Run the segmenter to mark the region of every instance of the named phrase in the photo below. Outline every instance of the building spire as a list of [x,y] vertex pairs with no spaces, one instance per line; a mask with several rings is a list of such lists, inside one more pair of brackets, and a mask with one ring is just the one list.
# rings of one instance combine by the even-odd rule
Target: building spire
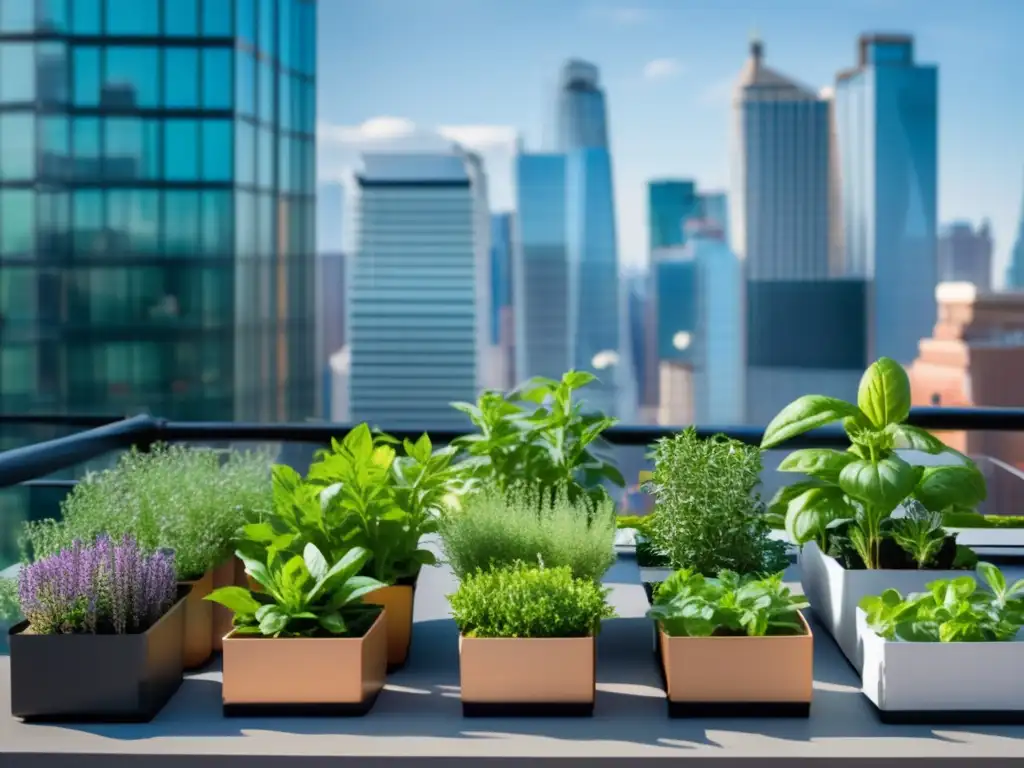
[[751,56],[756,66],[760,66],[764,52],[763,42],[759,33],[755,25],[751,32],[750,39],[750,50]]

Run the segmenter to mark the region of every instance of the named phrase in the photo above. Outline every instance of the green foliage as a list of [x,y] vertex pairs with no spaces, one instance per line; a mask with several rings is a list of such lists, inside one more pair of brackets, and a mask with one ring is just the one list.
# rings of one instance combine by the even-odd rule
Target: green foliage
[[358,574],[370,557],[367,549],[352,548],[332,566],[318,548],[311,543],[306,545],[302,555],[294,555],[288,560],[270,555],[265,561],[251,559],[241,552],[237,554],[245,563],[246,571],[263,589],[258,592],[235,586],[221,587],[203,599],[223,605],[234,613],[233,623],[237,634],[256,634],[268,637],[301,637],[324,636],[360,637],[373,625],[380,608],[362,603],[362,597],[384,586],[382,582]]
[[644,515],[640,516],[630,515],[617,515],[615,521],[617,529],[624,530],[631,529],[644,536],[649,535],[649,526],[653,519],[653,515]]
[[929,511],[920,501],[912,500],[905,505],[906,511],[905,517],[892,519],[890,535],[902,549],[911,556],[919,569],[929,568],[946,540],[942,515]]
[[868,626],[880,636],[889,640],[909,642],[987,642],[1013,640],[1024,623],[1024,578],[1007,587],[1003,573],[991,563],[978,563],[977,571],[992,593],[977,589],[977,580],[970,576],[934,581],[927,585],[927,592],[911,594],[905,599],[897,590],[890,589],[877,596],[867,596],[860,601],[860,607],[867,615]]
[[461,580],[479,570],[509,566],[516,562],[537,562],[538,558],[549,567],[567,566],[575,577],[598,581],[614,562],[615,514],[613,502],[607,500],[592,506],[586,498],[571,502],[566,489],[557,489],[553,496],[535,487],[514,486],[506,492],[492,486],[467,499],[462,510],[449,512],[442,516],[439,525],[445,558]]
[[657,508],[649,527],[650,540],[655,549],[666,554],[673,568],[688,568],[709,577],[725,569],[743,573],[772,573],[788,566],[784,543],[771,540],[763,503],[756,492],[762,468],[761,449],[719,436],[703,441],[691,427],[675,437],[662,439],[656,444],[654,477],[644,488],[656,495]]
[[23,619],[18,598],[18,580],[15,578],[0,577],[0,621],[6,621],[14,623]]
[[455,621],[461,634],[467,637],[490,638],[552,638],[583,637],[598,634],[602,619],[614,617],[614,612],[607,602],[608,590],[588,578],[574,578],[569,567],[537,568],[518,563],[513,565],[469,575],[462,580],[456,593],[448,596]]
[[1000,528],[1013,529],[1024,528],[1024,516],[996,515],[982,515],[972,511],[948,511],[943,514],[943,525],[947,528]]
[[[902,365],[883,357],[867,369],[859,385],[857,405],[827,397],[807,394],[784,408],[766,428],[761,448],[772,448],[808,430],[841,420],[851,444],[849,450],[807,449],[794,451],[780,464],[779,471],[801,473],[811,478],[781,489],[768,506],[773,517],[784,516],[788,535],[799,545],[815,539],[827,552],[829,531],[852,522],[847,534],[868,568],[879,568],[880,546],[885,533],[883,524],[900,505],[917,498],[927,509],[939,512],[954,508],[972,508],[987,497],[984,478],[974,463],[925,431],[903,423],[910,413],[910,383]],[[965,463],[952,466],[912,466],[894,452],[898,449],[910,449],[935,454],[956,452]],[[899,541],[912,542],[903,528]]]
[[570,370],[558,381],[541,378],[533,379],[507,395],[494,391],[484,392],[476,403],[452,403],[453,407],[467,414],[478,431],[461,437],[452,443],[467,454],[461,466],[479,482],[506,491],[519,484],[532,483],[547,490],[566,488],[573,502],[585,495],[595,502],[602,502],[610,498],[602,482],[609,481],[620,487],[626,484],[619,470],[604,455],[601,434],[618,421],[601,414],[583,414],[583,403],[574,400],[574,393],[596,380],[592,374]]
[[798,615],[799,610],[810,605],[802,595],[793,595],[783,582],[783,573],[761,578],[751,575],[742,576],[727,570],[720,572],[717,578],[709,579],[689,569],[677,571],[659,586],[648,616],[658,621],[668,635],[694,637],[746,635],[753,636],[805,634],[805,630]]
[[123,455],[114,468],[88,476],[79,482],[63,502],[61,519],[26,522],[22,539],[23,556],[26,562],[54,554],[71,546],[74,540],[92,541],[102,533],[116,539],[130,533],[147,553],[160,548],[174,549],[178,578],[183,581],[193,580],[230,557],[237,529],[248,519],[255,519],[269,509],[271,502],[270,456],[263,453],[228,452],[176,446],[156,446],[148,453],[133,451]]

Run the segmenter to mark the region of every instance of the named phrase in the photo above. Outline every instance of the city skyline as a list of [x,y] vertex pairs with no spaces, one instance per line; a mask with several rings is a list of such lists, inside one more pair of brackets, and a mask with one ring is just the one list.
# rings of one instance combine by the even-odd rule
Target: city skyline
[[[464,0],[437,0],[416,5],[403,0],[384,0],[375,4],[354,2],[320,8],[321,71],[349,71],[372,50],[378,53],[373,67],[359,67],[359,85],[339,100],[326,80],[320,90],[320,179],[338,178],[371,136],[406,137],[414,124],[423,129],[444,127],[443,133],[481,151],[487,161],[494,209],[514,209],[511,166],[518,136],[530,152],[551,149],[555,139],[552,117],[559,69],[564,60],[579,56],[598,65],[607,92],[620,251],[625,266],[641,266],[647,258],[646,182],[653,178],[693,178],[705,189],[726,189],[729,181],[729,122],[732,93],[745,59],[751,27],[756,23],[772,64],[814,90],[834,83],[835,75],[852,61],[861,32],[900,31],[914,36],[919,59],[940,66],[939,220],[990,218],[994,237],[993,278],[1000,284],[1016,234],[1024,146],[1014,138],[1024,120],[1024,107],[1001,96],[1012,91],[1013,38],[989,32],[1024,22],[1024,9],[983,1],[968,12],[945,0],[929,3],[926,17],[920,1],[836,3],[826,11],[802,0],[780,3],[770,19],[749,0],[737,0],[727,11],[700,4],[685,7],[653,0],[626,5],[566,0],[536,24],[538,3],[526,0],[515,7]],[[673,30],[697,25],[704,31],[681,42]],[[515,29],[530,26],[529,42],[517,47]],[[323,45],[324,34],[344,44]],[[487,33],[500,26],[502,35]]]

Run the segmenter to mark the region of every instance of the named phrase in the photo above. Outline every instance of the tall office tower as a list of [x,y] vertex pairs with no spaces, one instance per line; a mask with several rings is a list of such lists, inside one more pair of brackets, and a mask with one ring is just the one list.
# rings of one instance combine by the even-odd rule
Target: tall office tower
[[472,194],[473,209],[472,220],[474,251],[474,285],[476,337],[475,346],[477,364],[476,389],[499,389],[504,388],[506,373],[502,367],[499,347],[490,341],[490,319],[492,315],[491,216],[489,200],[488,181],[482,157],[476,153],[455,145],[452,150],[464,156]]
[[630,274],[625,277],[627,288],[627,308],[630,342],[630,361],[638,384],[640,399],[637,417],[638,422],[644,424],[655,424],[657,416],[656,409],[657,403],[650,404],[644,403],[642,382],[646,374],[645,369],[648,357],[648,327],[653,327],[655,320],[650,317],[650,307],[654,298],[651,294],[652,279],[650,269]]
[[523,380],[538,376],[558,379],[571,365],[571,349],[569,333],[569,270],[566,213],[566,157],[558,154],[519,154],[516,159],[517,214],[514,220],[512,291],[515,348],[514,352],[516,380]]
[[938,282],[964,282],[972,284],[981,291],[990,291],[992,283],[991,276],[991,267],[993,244],[989,224],[986,219],[976,231],[969,222],[955,222],[941,229],[939,235],[937,248],[938,262]]
[[506,389],[510,388],[515,380],[513,365],[513,341],[514,337],[512,297],[512,273],[514,214],[510,212],[502,212],[491,215],[491,306],[490,333],[491,343],[498,348],[500,358],[499,363],[502,369],[501,388]]
[[1024,195],[1022,195],[1021,211],[1016,239],[1011,254],[1006,276],[1006,287],[1011,290],[1024,290]]
[[358,190],[357,246],[348,283],[348,355],[335,361],[335,368],[349,375],[345,396],[349,413],[334,415],[387,428],[433,429],[459,427],[464,418],[450,406],[450,402],[475,400],[482,367],[479,340],[480,331],[486,332],[486,313],[479,310],[480,244],[478,175],[473,160],[455,148],[447,153],[372,153],[363,155],[363,167],[355,179]]
[[703,219],[707,223],[716,225],[721,231],[722,241],[728,248],[730,230],[728,210],[728,195],[724,192],[700,193],[700,207]]
[[870,356],[887,356],[906,364],[916,357],[918,341],[928,335],[936,317],[937,143],[938,67],[914,63],[913,38],[899,35],[864,35],[859,40],[859,66],[836,76],[836,127],[838,140],[845,239],[844,273],[873,281]]
[[592,371],[600,381],[587,391],[588,405],[627,419],[632,418],[636,407],[635,379],[630,361],[626,286],[619,278],[612,167],[609,149],[606,105],[597,67],[587,62],[571,60],[563,66],[558,103],[558,150],[566,156],[566,195],[565,212],[568,263],[570,364],[574,369]]
[[124,0],[57,2],[3,2],[0,17],[0,270],[0,411],[17,412],[127,413],[144,410],[179,419],[303,419],[315,412],[314,186],[315,148],[316,0],[269,2]]

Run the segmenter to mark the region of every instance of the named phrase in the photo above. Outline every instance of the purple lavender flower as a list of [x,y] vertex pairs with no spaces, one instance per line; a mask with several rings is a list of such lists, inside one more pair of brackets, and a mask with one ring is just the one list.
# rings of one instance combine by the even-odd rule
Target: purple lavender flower
[[101,536],[89,547],[76,540],[70,548],[23,568],[19,575],[18,593],[21,610],[35,632],[46,634],[91,633],[108,634],[138,633],[146,630],[170,608],[176,598],[176,579],[173,555],[161,552],[146,556],[134,538],[127,535],[116,544],[106,536]]

